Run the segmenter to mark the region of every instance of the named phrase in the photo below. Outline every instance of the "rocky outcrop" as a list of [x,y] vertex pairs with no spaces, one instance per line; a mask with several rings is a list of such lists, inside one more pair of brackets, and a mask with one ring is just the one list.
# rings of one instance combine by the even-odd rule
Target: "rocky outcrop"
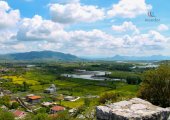
[[96,110],[97,120],[168,120],[168,118],[170,114],[170,109],[168,108],[162,108],[154,105],[147,101],[143,100],[139,98],[134,98],[128,101],[123,101],[111,104],[104,106],[97,106]]

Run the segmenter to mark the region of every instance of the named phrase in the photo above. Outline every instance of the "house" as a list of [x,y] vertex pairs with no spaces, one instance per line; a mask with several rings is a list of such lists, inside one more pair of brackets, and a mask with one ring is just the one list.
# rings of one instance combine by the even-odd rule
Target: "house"
[[68,96],[64,97],[64,100],[69,101],[71,101],[75,99],[75,97],[71,96]]
[[79,99],[80,99],[80,97],[68,96],[67,96],[63,98],[65,99],[63,100],[68,101],[75,101]]
[[31,96],[36,96],[34,94],[30,94],[25,97],[27,98]]
[[66,109],[64,107],[60,106],[52,106],[54,107],[50,108],[50,113],[53,114],[54,114],[60,111],[64,111]]
[[43,102],[41,105],[45,107],[49,107],[50,106],[54,104],[50,102]]
[[27,97],[27,101],[32,104],[35,104],[40,102],[41,98],[41,96],[37,96],[33,95],[35,96],[29,96]]
[[47,93],[51,94],[56,92],[56,87],[53,83],[49,88],[45,89],[44,92]]
[[26,113],[22,111],[18,110],[14,110],[16,111],[13,111],[13,113],[16,119],[23,119],[26,115]]
[[34,94],[30,94],[26,96],[26,101],[29,101],[29,97],[34,96],[36,96]]

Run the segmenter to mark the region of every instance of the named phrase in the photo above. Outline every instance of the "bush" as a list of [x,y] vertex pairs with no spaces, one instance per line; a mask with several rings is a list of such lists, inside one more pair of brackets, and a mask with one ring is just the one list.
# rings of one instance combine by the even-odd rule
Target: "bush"
[[129,84],[136,85],[141,83],[141,81],[140,77],[136,76],[128,76],[126,79],[127,83]]
[[103,104],[107,102],[108,101],[112,101],[113,102],[117,101],[117,100],[119,96],[119,94],[114,92],[106,92],[108,93],[103,93],[105,94],[101,95],[99,99],[99,103],[102,103]]
[[170,66],[163,65],[158,68],[159,69],[154,70],[150,70],[144,73],[144,79],[139,91],[138,96],[149,101],[154,104],[157,105],[164,107],[169,107],[170,105]]
[[10,108],[10,97],[8,96],[2,96],[4,97],[0,98],[0,105],[4,105],[9,108]]
[[19,107],[19,103],[15,102],[13,102],[10,108],[13,109],[17,109]]

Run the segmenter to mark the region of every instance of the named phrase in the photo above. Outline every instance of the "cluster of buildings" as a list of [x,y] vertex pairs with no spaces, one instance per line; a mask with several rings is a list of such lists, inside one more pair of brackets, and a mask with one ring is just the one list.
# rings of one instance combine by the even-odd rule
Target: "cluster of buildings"
[[[24,109],[25,107],[25,111],[17,109],[15,110],[8,110],[13,113],[16,119],[21,119],[25,117],[28,113],[29,112],[35,113],[33,112],[35,111],[39,108],[46,107],[50,108],[49,115],[53,115],[57,114],[57,112],[66,110],[66,108],[64,106],[58,105],[54,102],[42,102],[43,97],[39,95],[29,94],[30,95],[25,95],[27,96],[22,98],[18,97],[14,100],[10,101],[12,102],[10,103],[15,102],[19,103]],[[50,87],[44,90],[44,93],[48,94],[52,94],[56,93],[57,88],[56,87],[53,83]],[[67,96],[63,96],[62,94],[62,99],[60,100],[71,101],[75,101],[79,99],[81,97]],[[7,110],[9,109],[5,106],[1,106],[1,109],[7,109]],[[3,97],[4,95],[4,93],[2,92],[0,92],[0,97]],[[36,109],[33,109],[34,108]]]

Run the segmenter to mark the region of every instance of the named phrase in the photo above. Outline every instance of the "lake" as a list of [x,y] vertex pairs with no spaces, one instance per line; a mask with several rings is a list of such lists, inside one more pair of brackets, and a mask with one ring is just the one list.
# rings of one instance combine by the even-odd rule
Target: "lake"
[[61,76],[74,78],[78,78],[90,80],[103,80],[118,81],[123,81],[121,80],[126,81],[124,79],[120,79],[112,78],[112,79],[104,76],[107,75],[111,74],[111,72],[105,71],[82,71],[80,72],[76,72],[73,74],[62,74]]

